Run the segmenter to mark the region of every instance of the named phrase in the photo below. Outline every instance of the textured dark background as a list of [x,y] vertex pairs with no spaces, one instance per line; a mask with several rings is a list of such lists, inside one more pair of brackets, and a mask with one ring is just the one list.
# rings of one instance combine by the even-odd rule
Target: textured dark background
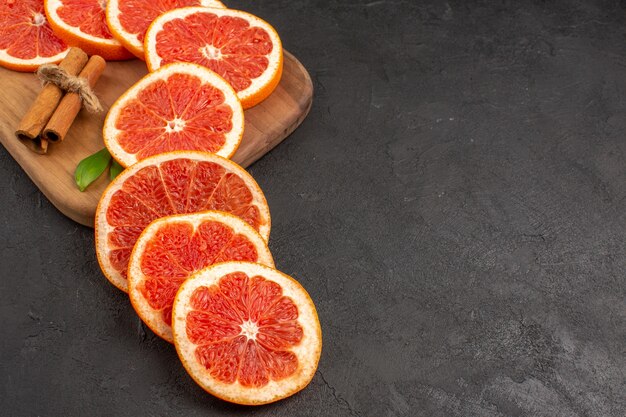
[[467,1],[431,2],[387,1],[355,2],[275,0],[229,4],[255,12],[276,26],[286,45],[308,68],[315,83],[315,101],[309,117],[291,137],[250,169],[269,199],[273,220],[271,247],[279,268],[301,280],[317,304],[325,339],[319,370],[309,387],[297,396],[273,405],[250,409],[218,401],[198,388],[180,366],[173,348],[146,329],[135,315],[126,298],[102,277],[94,255],[92,231],[65,218],[45,199],[6,152],[0,148],[0,355],[0,414],[8,416],[212,416],[223,415],[286,416],[470,416],[623,417],[626,413],[626,140],[626,1]]

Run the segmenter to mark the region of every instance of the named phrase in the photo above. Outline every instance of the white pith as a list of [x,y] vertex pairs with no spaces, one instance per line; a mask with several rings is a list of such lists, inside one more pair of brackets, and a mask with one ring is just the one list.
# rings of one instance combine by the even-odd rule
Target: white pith
[[114,158],[124,166],[130,166],[138,161],[137,155],[126,152],[115,139],[123,132],[116,128],[115,124],[119,117],[121,111],[130,101],[135,99],[140,92],[148,86],[158,80],[165,80],[174,74],[180,73],[193,75],[198,77],[205,83],[216,87],[224,93],[224,102],[233,110],[232,121],[232,130],[225,134],[226,141],[223,146],[216,154],[227,158],[232,156],[236,150],[243,135],[244,123],[244,115],[242,106],[231,86],[222,78],[212,71],[199,65],[186,63],[175,63],[163,67],[156,71],[145,76],[127,90],[111,107],[104,121],[103,133],[105,144]]
[[222,58],[222,54],[220,49],[215,47],[212,45],[206,45],[202,48],[200,48],[200,52],[206,57],[213,60],[217,60]]
[[[107,223],[106,214],[109,205],[101,202],[110,202],[111,196],[121,189],[127,179],[146,166],[157,166],[166,161],[182,158],[191,160],[195,162],[210,162],[219,163],[227,172],[240,173],[233,168],[239,166],[235,163],[222,157],[204,152],[190,151],[180,151],[156,155],[145,159],[125,170],[108,186],[101,197],[95,216],[95,234],[97,255],[101,266],[110,282],[124,292],[128,292],[128,282],[111,264],[108,256],[111,250],[108,244],[108,234],[115,228]],[[266,243],[269,239],[271,224],[270,215],[265,197],[253,178],[249,175],[241,177],[247,185],[253,196],[252,204],[259,208],[261,219],[266,222],[260,226],[259,233]]]
[[185,120],[175,117],[175,118],[168,122],[167,126],[165,128],[165,132],[168,133],[183,131],[186,124]]
[[251,85],[247,88],[241,91],[237,92],[238,97],[243,101],[261,89],[272,81],[281,69],[281,65],[282,47],[280,39],[273,28],[266,22],[255,16],[242,11],[230,9],[208,9],[201,7],[187,7],[185,8],[175,9],[165,13],[156,19],[149,28],[144,39],[144,45],[148,67],[155,70],[161,66],[162,59],[158,55],[156,51],[156,36],[166,22],[172,20],[186,17],[192,14],[205,12],[214,14],[218,16],[227,16],[240,17],[245,19],[250,23],[251,27],[259,27],[265,30],[268,34],[273,44],[272,51],[267,56],[269,63],[268,67],[261,76],[251,80]]
[[241,325],[240,324],[241,330],[240,336],[241,335],[245,336],[248,340],[255,340],[259,330],[259,327],[256,322],[253,322],[249,320],[245,320]]
[[69,50],[69,46],[67,49],[60,53],[56,55],[49,57],[42,57],[38,56],[34,58],[28,59],[24,59],[10,55],[4,50],[0,50],[0,62],[9,62],[14,63],[26,66],[37,66],[45,64],[54,63],[61,61],[67,54]]
[[46,4],[46,13],[50,19],[54,21],[57,25],[74,34],[81,37],[84,40],[94,44],[96,46],[103,43],[110,46],[117,47],[121,46],[121,43],[114,38],[108,39],[97,37],[84,32],[78,27],[69,25],[62,19],[60,17],[57,12],[58,8],[64,5],[61,0],[48,0]]
[[130,299],[133,306],[140,314],[145,323],[159,336],[172,343],[173,339],[171,327],[162,320],[161,310],[154,310],[140,291],[141,284],[147,279],[141,268],[141,260],[147,244],[153,239],[155,234],[165,225],[175,223],[184,223],[191,224],[195,232],[201,223],[209,221],[218,221],[230,227],[235,234],[241,234],[247,237],[253,244],[257,250],[259,263],[273,267],[274,263],[269,249],[266,243],[256,230],[255,230],[244,221],[230,214],[216,211],[208,211],[199,213],[168,216],[154,221],[146,227],[137,241],[129,261],[128,274],[128,286]]
[[[264,404],[291,395],[305,387],[312,379],[317,368],[322,346],[321,331],[314,304],[302,286],[278,271],[261,265],[243,262],[227,262],[212,266],[196,273],[186,280],[179,290],[175,299],[172,320],[175,346],[184,366],[196,382],[206,390],[226,400],[243,404]],[[206,369],[196,360],[195,353],[196,345],[189,341],[186,331],[186,317],[191,308],[189,301],[192,294],[199,287],[216,285],[221,277],[234,272],[243,272],[250,277],[260,275],[264,278],[278,283],[283,288],[283,295],[292,299],[298,308],[298,323],[303,327],[303,337],[300,343],[290,349],[298,358],[299,367],[293,375],[278,381],[271,380],[267,385],[257,388],[244,387],[237,381],[230,385],[214,379]]]
[[[120,0],[108,0],[106,11],[107,19],[107,23],[111,29],[111,32],[118,36],[122,37],[119,41],[135,53],[143,55],[143,42],[139,40],[139,35],[137,34],[128,32],[123,26],[119,17],[120,13],[119,4]],[[217,0],[200,0],[201,7],[224,8],[226,6]],[[148,0],[146,1],[151,3],[155,0]]]
[[42,26],[46,21],[46,19],[44,15],[40,13],[36,13],[33,18],[33,24],[36,26]]

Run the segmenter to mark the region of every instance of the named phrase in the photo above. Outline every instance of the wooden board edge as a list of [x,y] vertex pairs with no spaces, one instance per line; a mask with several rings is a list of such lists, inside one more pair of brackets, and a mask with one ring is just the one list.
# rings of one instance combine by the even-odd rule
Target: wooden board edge
[[302,113],[292,124],[288,126],[281,132],[276,135],[278,139],[270,143],[266,143],[265,147],[261,148],[256,152],[249,159],[246,164],[241,165],[245,168],[251,165],[281,143],[297,129],[307,117],[311,109],[313,100],[313,84],[310,75],[306,69],[298,59],[285,50],[284,53],[289,55],[298,66],[311,93],[307,97]]

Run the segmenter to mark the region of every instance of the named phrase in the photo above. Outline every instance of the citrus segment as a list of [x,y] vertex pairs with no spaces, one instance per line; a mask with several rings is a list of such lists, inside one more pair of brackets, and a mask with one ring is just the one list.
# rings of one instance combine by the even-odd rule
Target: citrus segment
[[141,79],[118,99],[111,107],[104,123],[103,134],[105,144],[116,160],[126,167],[137,161],[156,154],[178,150],[197,150],[215,153],[226,158],[231,157],[237,149],[243,135],[244,125],[243,110],[233,89],[220,77],[206,68],[198,65],[186,63],[178,63],[165,66]]
[[153,20],[165,12],[177,8],[192,6],[202,6],[216,8],[221,8],[225,7],[222,3],[216,0],[171,0],[165,1],[143,0],[109,0],[106,7],[106,17],[108,25],[114,37],[118,40],[131,52],[141,59],[144,59],[144,52],[143,43],[146,31]]
[[282,72],[283,58],[281,42],[275,30],[266,22],[248,13],[230,9],[213,9],[198,7],[188,7],[169,11],[154,20],[147,31],[144,44],[148,68],[153,71],[171,62],[192,62],[206,66],[217,73],[230,83],[237,93],[244,108],[252,107],[270,95],[280,80]]
[[269,266],[274,266],[271,254],[265,242],[258,232],[240,218],[224,212],[208,211],[200,213],[170,216],[153,221],[143,232],[136,242],[128,265],[128,279],[130,300],[140,317],[155,333],[169,342],[173,342],[171,330],[171,310],[176,292],[183,281],[196,271],[216,263],[236,260],[262,263]]
[[262,265],[245,262],[226,262],[209,267],[194,274],[182,284],[175,298],[173,309],[172,325],[174,340],[178,354],[186,369],[195,381],[206,390],[220,398],[236,403],[253,405],[272,402],[294,394],[306,386],[315,374],[321,351],[321,330],[314,304],[304,289],[292,278],[274,269]]
[[127,291],[127,268],[132,249],[141,232],[154,220],[164,216],[210,210],[220,210],[235,213],[245,212],[244,221],[260,233],[264,240],[268,241],[270,229],[270,215],[265,197],[253,178],[242,168],[233,162],[209,153],[188,151],[165,153],[148,158],[123,171],[108,187],[103,194],[96,210],[95,228],[96,236],[96,251],[100,265],[106,277],[121,290]]
[[35,71],[40,65],[60,62],[67,53],[69,47],[53,33],[44,13],[44,0],[21,0],[19,1],[0,1],[0,66],[20,71]]
[[69,45],[80,47],[89,55],[99,55],[108,60],[120,60],[129,59],[134,56],[123,47],[120,42],[114,39],[106,23],[105,12],[106,0],[45,0],[45,12],[55,33]]

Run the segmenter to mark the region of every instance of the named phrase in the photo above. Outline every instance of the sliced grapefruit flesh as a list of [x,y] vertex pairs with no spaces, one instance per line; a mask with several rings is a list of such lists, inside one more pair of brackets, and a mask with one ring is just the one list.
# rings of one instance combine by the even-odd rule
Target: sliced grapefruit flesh
[[234,91],[227,82],[212,71],[199,65],[187,63],[176,63],[165,66],[141,79],[121,96],[111,107],[104,123],[103,134],[105,144],[114,158],[125,167],[147,157],[164,152],[180,150],[196,150],[210,152],[229,158],[235,153],[242,139],[244,128],[244,116],[242,107]]
[[106,17],[107,23],[114,37],[122,43],[128,50],[141,59],[145,59],[144,52],[143,43],[146,31],[153,20],[165,12],[177,8],[193,6],[200,6],[216,8],[222,8],[226,7],[218,0],[173,0],[165,1],[143,0],[109,0],[106,7]]
[[120,42],[113,37],[106,23],[105,9],[107,0],[45,0],[45,11],[51,26],[57,35],[70,45],[79,47],[90,55],[99,55],[108,60],[124,60],[134,57]]
[[320,358],[322,343],[321,329],[314,304],[302,286],[292,278],[274,269],[258,264],[243,262],[226,262],[209,267],[194,274],[182,284],[175,298],[173,309],[172,326],[176,350],[185,368],[195,381],[208,392],[222,399],[236,403],[251,405],[270,403],[294,394],[304,388],[313,378]]
[[209,211],[199,213],[169,216],[155,220],[145,229],[137,240],[130,258],[128,270],[129,295],[132,304],[140,317],[156,334],[173,344],[171,328],[171,311],[175,295],[182,282],[196,271],[217,263],[229,261],[246,261],[259,263],[272,267],[274,263],[267,244],[254,228],[241,219],[228,213],[216,211]]
[[279,83],[282,74],[283,60],[282,46],[278,35],[272,26],[254,15],[241,11],[229,9],[214,9],[198,7],[189,7],[172,10],[155,19],[147,31],[144,43],[147,65],[151,72],[171,62],[193,62],[210,68],[229,82],[238,94],[244,108],[251,107],[268,97]]
[[19,71],[35,71],[40,65],[57,63],[63,59],[67,53],[69,48],[58,36],[54,34],[45,16],[43,0],[5,0],[0,2],[0,66]]
[[108,280],[123,291],[128,291],[127,269],[133,246],[143,230],[154,220],[166,216],[212,210],[224,211],[241,218],[258,231],[266,242],[269,238],[271,223],[269,209],[263,193],[255,181],[243,168],[231,161],[213,154],[191,151],[160,154],[143,160],[123,171],[105,190],[97,207],[95,220],[96,252],[102,271]]

